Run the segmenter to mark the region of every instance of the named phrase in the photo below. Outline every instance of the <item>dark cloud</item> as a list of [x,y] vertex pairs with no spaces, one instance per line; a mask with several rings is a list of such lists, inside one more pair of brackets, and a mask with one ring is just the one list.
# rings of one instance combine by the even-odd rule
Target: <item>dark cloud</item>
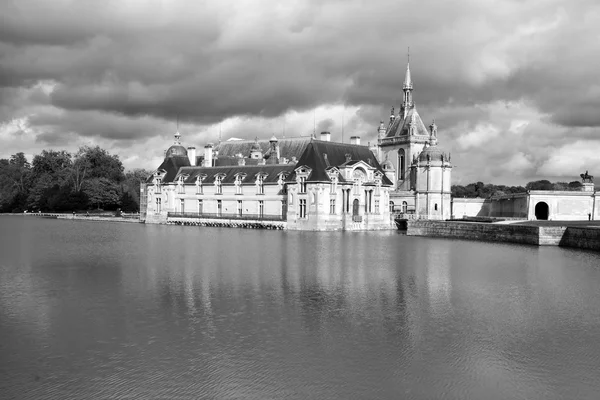
[[[190,138],[215,140],[215,124],[236,117],[238,122],[226,133],[246,138],[282,131],[282,116],[297,110],[310,121],[284,127],[288,135],[312,132],[312,109],[328,104],[344,104],[357,113],[345,116],[344,131],[374,141],[379,120],[388,120],[390,106],[399,106],[406,63],[406,48],[410,46],[415,101],[427,126],[434,117],[444,138],[472,140],[485,123],[499,127],[498,142],[503,138],[513,119],[538,119],[551,126],[540,139],[533,136],[531,128],[518,138],[518,146],[530,146],[532,153],[546,146],[567,144],[561,127],[572,127],[570,138],[597,138],[598,130],[582,128],[600,127],[600,90],[597,83],[598,25],[600,21],[600,7],[595,0],[568,3],[560,0],[490,2],[477,0],[459,2],[385,0],[370,2],[358,1],[255,2],[231,1],[104,1],[94,0],[62,1],[22,0],[0,4],[0,120],[6,122],[16,118],[26,118],[42,143],[59,143],[67,137],[100,138],[127,143],[172,133],[176,118],[188,125]],[[511,158],[510,148],[498,144],[482,150],[481,164],[488,158],[499,164]],[[341,138],[341,116],[317,116],[318,130],[331,130],[334,137]],[[519,116],[519,110],[496,111],[503,104],[523,104],[528,114]],[[526,153],[513,161],[522,163],[544,157]]]

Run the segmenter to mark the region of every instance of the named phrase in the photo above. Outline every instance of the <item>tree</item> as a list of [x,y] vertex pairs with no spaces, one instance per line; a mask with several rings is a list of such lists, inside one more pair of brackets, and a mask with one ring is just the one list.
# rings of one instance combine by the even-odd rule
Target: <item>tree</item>
[[90,205],[96,205],[99,210],[101,205],[107,209],[116,209],[120,204],[120,200],[121,194],[119,185],[115,182],[107,178],[93,178],[86,181],[82,191],[87,197]]
[[151,174],[150,171],[142,169],[135,169],[125,173],[125,179],[122,184],[122,190],[123,194],[121,200],[123,211],[132,212],[139,211],[139,202],[140,186],[147,178]]
[[124,178],[123,172],[124,168],[117,155],[110,155],[106,150],[102,149],[98,146],[93,147],[87,146],[82,146],[75,155],[73,164],[71,168],[71,176],[74,186],[74,191],[81,191],[87,179],[100,178],[104,178],[116,182],[121,182]]
[[[63,191],[67,193],[71,190],[70,173],[72,165],[71,155],[66,151],[43,150],[41,154],[34,156],[32,163],[32,177],[31,184],[27,200],[28,207],[34,210],[43,210],[53,211],[48,203],[51,191],[53,199],[56,199],[57,192]],[[58,196],[62,198],[66,198],[66,196]]]
[[552,183],[547,180],[537,180],[539,181],[535,181],[527,183],[526,188],[528,190],[539,190],[546,191],[553,190],[554,187]]
[[4,212],[20,212],[26,209],[26,200],[29,187],[31,174],[30,165],[23,152],[19,152],[11,156],[9,160],[3,160],[0,164],[0,210]]
[[569,182],[568,186],[569,190],[575,191],[580,190],[581,187],[583,186],[581,182],[577,181],[571,181],[573,182]]

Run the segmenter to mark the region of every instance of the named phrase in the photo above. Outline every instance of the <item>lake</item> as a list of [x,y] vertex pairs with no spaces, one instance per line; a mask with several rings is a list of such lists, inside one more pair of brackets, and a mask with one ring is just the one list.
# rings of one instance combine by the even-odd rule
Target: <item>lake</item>
[[303,232],[191,227],[57,220],[20,216],[2,216],[0,226],[0,399],[513,399],[598,399],[600,384],[600,253],[554,247],[539,247],[405,236],[397,232]]

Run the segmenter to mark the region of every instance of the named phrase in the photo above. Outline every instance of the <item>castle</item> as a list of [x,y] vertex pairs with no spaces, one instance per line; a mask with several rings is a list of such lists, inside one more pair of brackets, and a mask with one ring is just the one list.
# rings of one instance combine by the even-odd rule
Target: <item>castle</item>
[[429,219],[447,219],[451,217],[451,158],[438,147],[436,122],[426,128],[413,103],[413,85],[408,64],[403,89],[403,101],[397,116],[392,112],[387,128],[382,121],[379,127],[377,144],[371,147],[360,144],[360,137],[353,135],[349,144],[332,142],[330,132],[321,132],[319,140],[314,134],[310,137],[244,140],[232,139],[213,145],[205,144],[202,154],[197,155],[194,147],[183,147],[178,131],[173,144],[165,153],[164,161],[141,188],[141,219],[147,223],[169,223],[240,226],[260,226],[296,230],[370,230],[395,229],[394,217]]

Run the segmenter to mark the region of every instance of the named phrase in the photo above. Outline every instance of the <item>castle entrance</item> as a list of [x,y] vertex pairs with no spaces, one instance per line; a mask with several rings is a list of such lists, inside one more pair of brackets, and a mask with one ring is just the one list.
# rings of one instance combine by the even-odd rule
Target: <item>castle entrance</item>
[[549,207],[547,203],[543,202],[538,202],[535,207],[535,215],[537,220],[548,220],[549,214]]

